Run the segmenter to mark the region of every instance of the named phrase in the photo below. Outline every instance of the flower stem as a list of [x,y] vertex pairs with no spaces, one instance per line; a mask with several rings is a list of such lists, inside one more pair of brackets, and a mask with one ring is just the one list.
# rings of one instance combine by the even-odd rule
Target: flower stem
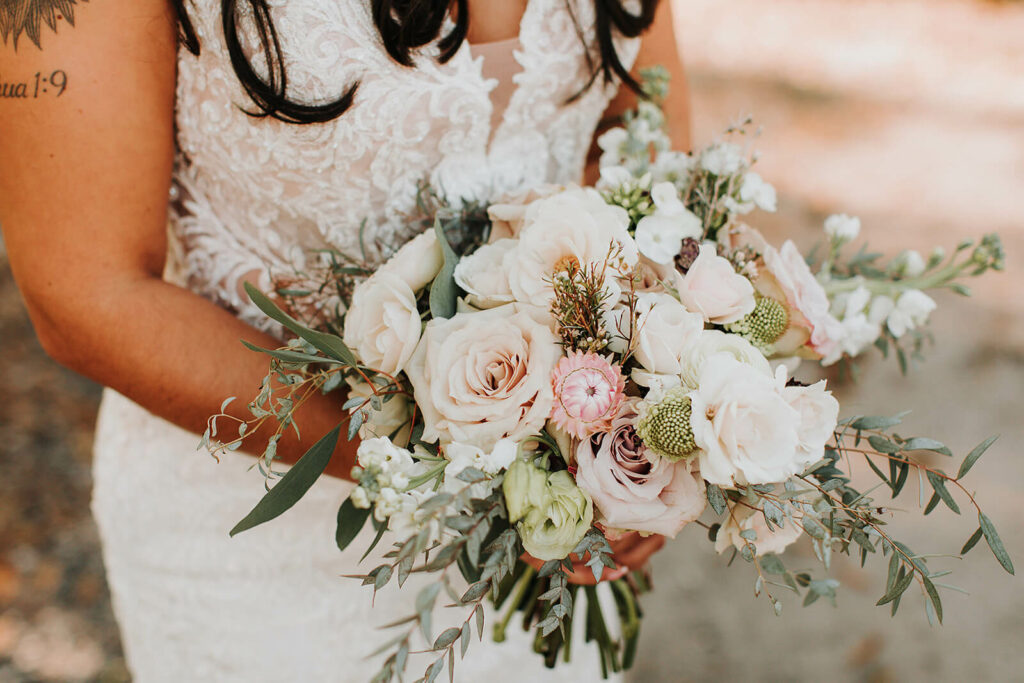
[[517,582],[507,611],[500,621],[495,624],[493,631],[493,640],[500,643],[506,639],[507,626],[517,611],[530,586],[530,584],[536,572],[532,567],[526,566],[521,576]]

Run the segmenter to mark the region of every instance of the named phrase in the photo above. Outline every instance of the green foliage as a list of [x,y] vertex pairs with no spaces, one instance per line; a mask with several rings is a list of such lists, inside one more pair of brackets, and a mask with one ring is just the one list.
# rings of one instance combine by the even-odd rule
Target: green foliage
[[233,536],[275,518],[293,506],[308,490],[324,471],[330,460],[339,438],[340,426],[332,430],[309,449],[281,479],[259,502],[248,515],[229,532]]

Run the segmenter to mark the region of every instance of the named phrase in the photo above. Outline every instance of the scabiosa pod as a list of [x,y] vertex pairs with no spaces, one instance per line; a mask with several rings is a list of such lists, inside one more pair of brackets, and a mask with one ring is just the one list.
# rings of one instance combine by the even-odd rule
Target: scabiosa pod
[[774,343],[780,339],[789,327],[789,314],[786,307],[778,301],[770,297],[758,297],[753,311],[738,321],[724,325],[725,330],[739,335],[746,339],[758,349],[767,355],[772,353]]
[[610,429],[612,420],[618,412],[624,398],[625,380],[620,366],[615,365],[596,353],[576,351],[560,359],[552,374],[552,382],[555,398],[551,419],[555,424],[569,434],[581,439],[591,434]]
[[639,404],[639,419],[635,431],[649,450],[672,461],[677,461],[696,454],[697,450],[691,425],[691,401],[688,388],[679,386],[669,390],[656,402],[644,401]]

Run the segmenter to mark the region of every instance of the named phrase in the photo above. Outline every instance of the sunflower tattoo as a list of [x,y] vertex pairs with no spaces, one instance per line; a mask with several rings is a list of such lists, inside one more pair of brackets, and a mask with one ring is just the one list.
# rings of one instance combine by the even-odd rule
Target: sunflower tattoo
[[41,40],[42,27],[44,23],[53,31],[57,32],[57,23],[62,19],[67,21],[69,25],[74,26],[74,11],[76,4],[88,0],[0,0],[0,38],[6,46],[9,37],[16,52],[19,38],[23,32],[38,48],[42,49]]

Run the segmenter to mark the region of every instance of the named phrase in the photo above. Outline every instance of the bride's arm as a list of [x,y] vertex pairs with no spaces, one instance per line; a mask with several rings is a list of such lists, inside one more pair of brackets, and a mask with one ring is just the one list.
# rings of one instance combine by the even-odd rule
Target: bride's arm
[[[630,74],[639,79],[640,70],[653,66],[664,66],[670,74],[669,93],[663,105],[668,124],[668,131],[675,149],[681,151],[691,151],[691,129],[689,89],[674,25],[672,3],[668,0],[660,0],[652,26],[642,36],[640,50]],[[623,113],[636,107],[638,97],[629,88],[621,87],[617,95],[606,110],[594,138],[609,128],[620,124],[619,119]],[[598,166],[600,151],[595,142],[588,156],[585,181],[592,185],[599,177]]]
[[[40,49],[22,32],[15,50],[10,39],[0,45],[0,78],[11,92],[25,95],[0,99],[0,220],[12,269],[43,347],[56,361],[126,395],[154,413],[199,434],[225,397],[238,396],[237,416],[248,417],[244,405],[257,391],[267,368],[266,358],[243,349],[240,338],[268,348],[276,343],[199,296],[160,280],[166,253],[166,215],[173,151],[176,26],[168,4],[162,0],[108,0],[76,6],[74,27],[62,20],[56,35],[43,26]],[[323,434],[338,421],[340,405],[319,395],[298,412],[304,435]],[[352,445],[341,445],[329,471],[345,477],[352,464]],[[294,461],[309,445],[289,435],[278,450],[286,461]],[[22,0],[29,10],[53,4],[38,0]],[[139,457],[146,457],[146,444],[139,443]]]

